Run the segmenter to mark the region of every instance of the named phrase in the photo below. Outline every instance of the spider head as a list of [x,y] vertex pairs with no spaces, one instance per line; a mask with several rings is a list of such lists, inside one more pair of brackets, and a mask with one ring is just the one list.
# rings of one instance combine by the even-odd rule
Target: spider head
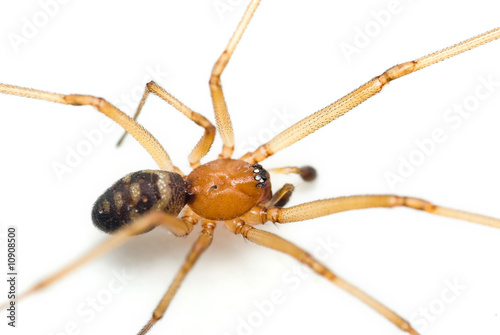
[[267,171],[257,164],[252,165],[242,160],[226,159],[219,159],[200,166],[192,171],[186,178],[188,189],[188,204],[195,213],[205,218],[215,220],[229,220],[243,215],[256,205],[265,202],[271,198],[271,185]]

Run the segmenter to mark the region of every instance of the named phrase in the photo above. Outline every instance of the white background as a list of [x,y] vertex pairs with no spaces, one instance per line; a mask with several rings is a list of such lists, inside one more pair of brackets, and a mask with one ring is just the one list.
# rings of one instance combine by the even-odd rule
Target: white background
[[[265,162],[264,167],[311,164],[318,169],[318,180],[307,186],[294,176],[273,178],[275,187],[290,181],[298,186],[290,204],[342,195],[392,193],[383,174],[397,169],[399,154],[407,158],[416,147],[414,140],[427,138],[436,127],[444,128],[448,137],[395,191],[399,194],[421,197],[446,206],[500,217],[499,202],[498,152],[500,116],[499,88],[456,130],[441,119],[448,108],[474,94],[481,76],[500,79],[500,41],[488,45],[393,82],[379,95],[338,120]],[[236,158],[244,153],[240,144],[270,128],[275,109],[293,112],[297,120],[329,104],[391,66],[421,56],[498,26],[499,5],[492,1],[400,1],[400,11],[348,63],[339,45],[352,42],[357,31],[376,21],[370,13],[388,8],[389,1],[264,1],[221,78],[236,135]],[[147,68],[158,68],[168,74],[158,82],[191,108],[214,120],[208,86],[210,70],[226,44],[248,2],[223,0],[231,10],[219,16],[213,1],[72,1],[60,6],[55,16],[16,52],[7,38],[9,33],[20,34],[23,22],[42,10],[37,0],[0,4],[0,81],[54,92],[91,94],[115,101],[142,88],[149,79]],[[375,209],[340,214],[312,221],[266,228],[313,252],[321,239],[335,241],[339,245],[325,262],[329,267],[406,318],[427,324],[423,334],[498,334],[500,330],[500,231],[405,209]],[[68,151],[86,139],[82,132],[97,129],[104,117],[89,107],[73,107],[8,96],[0,96],[1,207],[0,226],[2,239],[9,224],[18,226],[19,290],[24,290],[106,237],[91,225],[90,210],[95,199],[112,183],[131,171],[156,167],[152,158],[130,137],[119,150],[114,145],[122,132],[117,127],[60,182],[51,167],[54,162],[64,163]],[[331,334],[398,334],[398,330],[378,314],[316,275],[303,280],[296,292],[281,279],[296,263],[288,257],[250,244],[218,227],[213,245],[188,277],[163,319],[150,334],[237,334],[238,318],[245,320],[257,310],[253,302],[269,299],[273,290],[283,291],[285,301],[255,329],[252,334],[296,333]],[[17,330],[7,329],[5,316],[1,316],[1,334],[72,334],[64,329],[76,323],[74,334],[135,334],[147,320],[180,265],[196,234],[185,239],[175,239],[159,228],[100,258],[47,290],[20,303]],[[159,99],[151,97],[139,121],[159,139],[179,167],[188,172],[187,155],[202,133],[200,129]],[[125,270],[134,277],[90,323],[76,311],[79,305],[103,292],[115,272]],[[418,311],[438,303],[446,281],[457,281],[467,287],[428,324]],[[222,145],[218,138],[208,159],[215,159]],[[0,278],[4,277],[6,252],[2,246]],[[4,301],[7,289],[2,278],[0,298]]]

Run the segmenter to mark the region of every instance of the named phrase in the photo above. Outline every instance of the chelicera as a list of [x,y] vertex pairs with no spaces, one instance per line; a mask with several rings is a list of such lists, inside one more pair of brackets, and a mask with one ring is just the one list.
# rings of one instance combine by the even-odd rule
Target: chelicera
[[[92,210],[92,219],[98,228],[113,235],[110,239],[75,262],[31,288],[23,296],[29,295],[51,284],[85,262],[105,252],[135,235],[143,233],[161,225],[177,236],[185,236],[192,232],[194,225],[200,224],[202,228],[184,263],[147,323],[138,334],[146,334],[156,322],[162,318],[184,279],[201,255],[211,244],[216,226],[221,223],[230,231],[260,245],[288,254],[308,266],[318,274],[351,294],[375,310],[400,329],[410,334],[418,334],[409,322],[370,296],[341,278],[304,250],[274,234],[259,229],[254,226],[270,222],[283,224],[315,218],[339,212],[366,208],[403,206],[442,216],[466,220],[500,229],[500,220],[480,215],[438,206],[421,199],[391,195],[358,195],[320,200],[284,208],[293,191],[293,185],[286,184],[273,194],[269,173],[260,163],[336,119],[377,93],[391,81],[500,37],[500,27],[455,45],[418,59],[394,66],[337,101],[298,122],[255,150],[237,159],[232,158],[234,147],[234,134],[223,92],[220,78],[260,1],[252,0],[228,45],[215,64],[209,82],[217,126],[224,145],[218,159],[202,165],[201,160],[211,148],[217,130],[206,118],[190,109],[154,82],[148,83],[134,117],[130,118],[106,100],[94,96],[74,94],[66,95],[0,83],[0,92],[63,104],[92,106],[119,124],[143,146],[158,164],[160,170],[142,170],[127,175],[115,183],[98,198]],[[205,130],[204,134],[189,156],[189,161],[193,171],[186,175],[172,163],[166,151],[150,133],[135,121],[150,93],[157,95]],[[299,174],[306,181],[314,180],[316,174],[313,167],[277,167],[270,172]]]

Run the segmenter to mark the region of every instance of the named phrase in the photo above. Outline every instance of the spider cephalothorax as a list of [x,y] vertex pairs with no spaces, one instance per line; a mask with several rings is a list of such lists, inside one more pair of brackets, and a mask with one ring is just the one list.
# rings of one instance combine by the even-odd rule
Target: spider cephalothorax
[[271,197],[271,185],[267,171],[262,168],[259,164],[250,164],[241,160],[227,159],[219,159],[200,166],[192,171],[186,178],[188,187],[188,204],[193,211],[202,217],[214,220],[229,220],[240,216],[244,214],[257,204],[268,201]]

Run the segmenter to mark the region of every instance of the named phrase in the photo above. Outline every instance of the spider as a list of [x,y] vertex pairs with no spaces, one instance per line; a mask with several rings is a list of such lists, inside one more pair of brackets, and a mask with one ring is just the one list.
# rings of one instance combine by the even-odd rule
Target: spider
[[[295,204],[296,203],[303,202],[317,198],[316,196],[311,196],[311,194],[306,194],[306,197],[302,196],[301,198],[296,198],[297,196],[300,197],[300,195],[296,193],[295,192],[293,200]],[[336,223],[337,222],[342,221],[345,216],[346,215],[343,215],[338,218],[330,217],[325,220],[322,220],[323,224],[323,225],[327,225],[330,227],[334,219]],[[422,193],[421,197],[427,198],[434,201],[439,203],[445,205],[449,204],[447,200],[443,199],[439,201],[436,199],[427,194],[422,191]],[[413,215],[407,209],[400,218],[401,218],[401,222],[397,223],[402,226],[402,222],[406,222],[407,217]],[[363,77],[362,77],[351,85],[353,87],[368,76],[376,75],[375,74],[379,72],[375,72],[372,70],[367,72],[369,73]],[[228,76],[231,71],[229,71],[229,66],[228,69],[223,78],[223,83],[226,90],[230,89],[229,85],[225,78],[229,79]],[[121,175],[117,173],[116,176],[107,178],[107,180],[108,184],[110,180],[116,179],[128,172],[130,172],[134,168],[130,169],[130,168],[126,170],[124,170],[124,173],[121,173]],[[315,136],[322,136],[323,133],[328,135],[330,136],[321,137],[325,140],[330,138],[331,134],[326,134],[328,133],[324,130],[323,130],[312,136],[307,139],[312,138]],[[331,168],[330,166],[327,170],[325,166],[324,171],[324,173],[321,173],[321,169],[319,169],[321,178],[325,178],[327,179],[332,177],[328,177],[328,172],[329,172]],[[468,206],[474,205],[470,203],[472,201],[467,201],[467,203],[462,206],[452,206],[454,207],[458,207],[470,210],[474,210],[474,209]],[[436,223],[432,225],[433,229],[440,229],[436,226],[441,225],[446,225],[443,222],[444,219],[431,222],[436,222]],[[331,190],[331,189],[327,191],[329,192],[325,192],[320,196],[325,197],[332,196],[331,192],[334,192],[334,195],[338,194],[336,190]],[[328,98],[333,97],[332,99],[334,100],[334,97],[342,95],[342,94],[345,90],[345,87],[341,92],[340,90],[338,95],[330,93],[326,95]],[[295,150],[293,149],[288,149],[292,151],[292,155],[296,155],[297,152],[300,152],[300,147],[296,147],[302,144],[297,144],[297,146],[294,146]],[[141,118],[144,117],[143,122],[146,123],[146,119],[145,119],[150,113],[154,114],[156,113],[154,112],[149,112],[145,111],[144,115],[141,115]],[[391,216],[398,215],[391,212],[386,212],[388,213],[383,212],[378,215],[387,216]],[[428,222],[427,220],[433,220],[433,218],[429,218],[429,216],[419,216],[419,218]],[[384,291],[382,291],[376,295],[379,297],[383,302],[384,300]],[[453,41],[457,41],[466,37],[470,36],[470,34],[466,34],[465,36],[456,37]],[[450,229],[458,229],[459,224],[454,223],[453,225],[448,228]],[[476,231],[476,228],[471,226],[472,225],[465,225],[467,229]],[[284,159],[288,159],[289,164],[294,164],[298,163],[290,158],[286,158]],[[391,88],[389,89],[394,89],[399,85],[403,85],[402,83],[398,83],[390,86]],[[379,69],[383,71],[386,67],[387,67],[393,64],[395,62],[392,62],[383,64],[389,65]],[[78,89],[70,88],[72,89],[68,89],[68,91],[84,91],[86,90],[80,89],[76,90]],[[265,257],[269,254],[269,258],[272,258],[270,253],[261,253],[262,256]],[[299,230],[299,228],[306,229],[300,224],[296,224],[296,225]],[[328,305],[325,305],[329,307],[332,305],[336,303],[332,301],[330,301]],[[258,14],[264,12],[264,10],[262,9],[258,9],[261,11],[257,14],[256,18],[260,17],[259,16]],[[442,43],[437,45],[433,49],[444,46]],[[241,54],[242,53],[244,52],[238,49],[235,54],[236,58],[238,54],[238,50]],[[56,107],[51,105],[51,109],[52,109],[51,113],[55,113],[53,109],[56,109]],[[141,164],[136,170],[144,168],[144,164]],[[191,105],[188,100],[187,102],[193,109],[198,110],[198,109]],[[349,116],[352,113],[358,112],[360,113],[363,111],[357,110],[359,111],[354,111],[348,114]],[[72,216],[76,216],[75,217],[79,215],[78,213],[73,212]],[[422,52],[417,52],[414,56],[419,56]],[[168,311],[173,313],[176,308],[173,308]],[[175,117],[173,113],[169,113],[168,116]],[[183,289],[185,290],[189,290],[188,284],[186,284],[186,288]],[[149,105],[153,99],[154,98],[150,98],[148,102]],[[102,191],[102,186],[96,188],[100,191]],[[172,93],[176,93],[176,92],[173,86],[172,89]],[[281,164],[277,163],[273,163],[274,166],[278,166]],[[204,78],[203,84],[206,85],[206,78]],[[257,25],[255,22],[249,27],[255,26]],[[437,109],[437,113],[441,113],[441,109]],[[401,61],[403,61],[407,60],[407,58],[403,58],[402,57]],[[328,100],[324,102],[327,104],[332,101]],[[396,233],[393,234],[394,238],[398,237]],[[158,324],[160,325],[164,323],[170,323],[167,321],[163,321],[163,323]],[[340,119],[339,122],[347,122],[342,119]],[[170,147],[169,149],[167,144],[167,149],[170,153],[171,152]],[[53,132],[59,132],[60,130],[61,129],[57,129]],[[287,229],[289,228],[281,227],[281,230]],[[356,262],[350,265],[352,266],[356,266]],[[446,66],[444,62],[443,64],[440,64],[440,66]],[[41,85],[34,85],[34,84],[30,86],[37,86],[41,87]],[[234,60],[234,59],[230,62],[230,67]],[[100,91],[97,95],[103,95]],[[283,151],[283,155],[286,155],[286,151]],[[88,215],[85,211],[82,215]],[[202,265],[203,262],[200,262],[199,266],[203,266]],[[68,114],[67,110],[66,112],[65,110],[64,115]],[[180,256],[183,253],[179,253],[179,254],[179,258],[183,256]],[[285,157],[283,156],[280,157],[276,156],[274,157],[278,158]],[[85,162],[86,165],[90,165],[90,163]],[[55,85],[53,90],[58,91],[55,87]],[[488,230],[488,233],[491,234],[491,230]],[[250,34],[251,28],[249,28],[248,34],[249,32]],[[360,269],[360,273],[363,273],[362,269]],[[71,116],[74,117],[74,114],[71,113]],[[302,146],[302,149],[308,148]],[[477,212],[482,212],[479,210],[475,210]],[[162,105],[163,106],[158,108],[166,108]],[[243,40],[244,42],[245,40],[246,34]],[[468,57],[474,58],[474,56],[470,56]],[[209,113],[205,112],[204,114],[206,115]],[[351,225],[357,224],[355,223],[351,223]],[[43,272],[47,272],[46,268]],[[236,65],[233,64],[233,69]],[[407,79],[408,82],[412,79]],[[45,112],[44,116],[48,115]],[[350,194],[355,192],[353,192],[349,191]],[[148,314],[145,311],[144,315]],[[295,239],[294,241],[300,241],[296,239]],[[257,251],[256,247],[253,249]],[[177,301],[181,300],[181,298],[179,298]],[[99,169],[104,170],[102,167]],[[480,51],[476,51],[477,54]],[[459,57],[461,58],[465,58],[465,56],[463,57]],[[214,60],[210,60],[211,63]],[[270,165],[271,167],[271,163],[267,163]],[[285,257],[281,259],[285,260]],[[162,263],[158,263],[162,265],[164,264]],[[364,287],[361,285],[357,285],[362,287]],[[161,112],[157,113],[156,114],[160,114]],[[385,92],[384,92],[386,94],[390,94]],[[189,243],[184,241],[183,241],[185,243]],[[217,51],[220,53],[220,50]],[[95,90],[96,90],[97,93],[97,87]],[[363,115],[366,116],[366,113]],[[182,99],[183,101],[186,99]],[[318,106],[316,107],[320,107],[322,106]],[[231,106],[230,109],[231,110],[232,110]],[[315,110],[314,108],[311,110]],[[340,141],[341,137],[339,137]],[[364,218],[368,218],[370,217],[366,217]],[[320,283],[318,280],[318,284]],[[149,309],[147,312],[149,313]],[[177,94],[176,95],[180,98]],[[403,82],[403,80],[400,81]],[[60,88],[59,91],[61,91]],[[309,161],[309,159],[306,160]],[[278,160],[275,161],[278,162]],[[388,293],[391,294],[391,292]],[[173,315],[172,318],[174,318]],[[264,15],[266,14],[261,14]],[[427,50],[430,51],[432,50]],[[472,88],[474,87],[473,85]],[[169,88],[168,86],[167,89]],[[376,98],[379,99],[381,98]],[[361,105],[360,108],[362,107]],[[363,107],[366,108],[368,107]],[[63,114],[62,112],[61,115]],[[88,113],[91,114],[93,113]],[[235,127],[236,129],[236,124]],[[322,180],[324,179],[319,179]],[[87,217],[89,216],[84,216]],[[358,220],[361,221],[363,220]],[[216,239],[219,240],[221,239]],[[275,256],[278,257],[280,256]],[[230,106],[230,102],[229,105]]]

